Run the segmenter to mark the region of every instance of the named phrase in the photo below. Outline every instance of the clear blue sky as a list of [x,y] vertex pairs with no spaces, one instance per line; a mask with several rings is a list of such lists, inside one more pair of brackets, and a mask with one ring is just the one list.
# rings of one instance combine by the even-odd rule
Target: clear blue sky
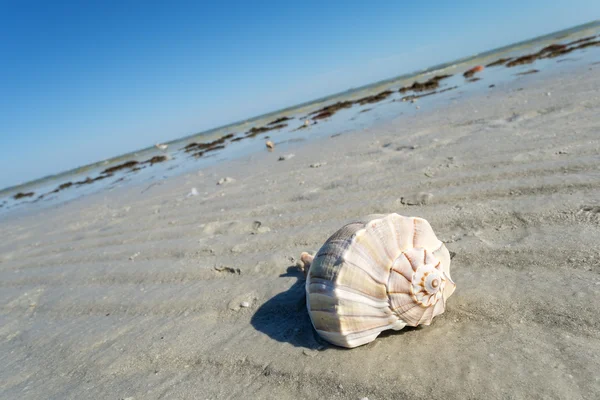
[[261,1],[165,2],[139,1],[50,1],[0,0],[0,188],[6,187],[172,139],[404,73],[600,18],[600,0],[473,1],[467,0],[441,1]]

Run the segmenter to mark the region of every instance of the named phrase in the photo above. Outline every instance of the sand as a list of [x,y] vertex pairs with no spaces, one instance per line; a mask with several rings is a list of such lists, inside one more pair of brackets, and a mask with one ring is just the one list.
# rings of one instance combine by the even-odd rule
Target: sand
[[[403,116],[372,128],[296,145],[293,158],[278,162],[283,151],[264,152],[156,183],[119,188],[50,208],[6,215],[0,222],[0,397],[8,399],[415,399],[596,399],[600,392],[600,65],[589,65],[543,78],[534,75],[455,101],[434,110],[420,109],[416,116]],[[393,212],[426,218],[454,255],[451,270],[458,289],[448,302],[447,309],[431,326],[383,334],[371,344],[350,350],[333,347],[315,337],[306,312],[302,274],[293,265],[302,250],[316,251],[327,237],[346,222],[362,215]],[[225,176],[235,181],[216,185]],[[196,187],[198,196],[187,196]]]

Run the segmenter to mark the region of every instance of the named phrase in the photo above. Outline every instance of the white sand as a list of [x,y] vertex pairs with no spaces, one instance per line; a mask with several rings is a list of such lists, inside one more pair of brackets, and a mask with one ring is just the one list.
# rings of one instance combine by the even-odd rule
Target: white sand
[[[277,162],[283,150],[263,153],[162,182],[147,189],[147,185],[115,189],[54,208],[6,217],[0,223],[0,398],[7,399],[361,399],[482,399],[597,399],[600,394],[600,65],[545,79],[539,74],[432,111],[422,108],[416,117],[403,117],[376,128],[317,141],[292,149],[295,158]],[[385,334],[370,344],[350,351],[333,347],[315,338],[304,305],[303,281],[292,260],[304,250],[317,250],[325,239],[348,220],[367,214],[389,212],[425,217],[453,253],[452,274],[458,287],[446,310],[430,327]],[[422,192],[434,195],[426,205],[402,205]],[[216,181],[230,175],[236,182],[216,186]],[[216,271],[213,267],[229,267],[234,272]],[[186,197],[194,186],[200,195]],[[309,164],[327,162],[317,169]]]

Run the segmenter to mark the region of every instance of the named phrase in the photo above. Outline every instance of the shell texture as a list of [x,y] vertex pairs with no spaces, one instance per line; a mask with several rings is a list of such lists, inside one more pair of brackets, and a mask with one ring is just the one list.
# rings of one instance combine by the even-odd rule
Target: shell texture
[[395,213],[386,215],[372,215],[363,220],[345,225],[330,237],[316,254],[309,269],[306,282],[307,306],[312,323],[319,335],[329,342],[339,346],[353,348],[373,341],[382,331],[390,329],[399,330],[407,326],[429,325],[434,317],[444,312],[446,300],[455,291],[455,285],[450,276],[450,255],[444,244],[437,238],[428,222],[422,218],[401,216]]

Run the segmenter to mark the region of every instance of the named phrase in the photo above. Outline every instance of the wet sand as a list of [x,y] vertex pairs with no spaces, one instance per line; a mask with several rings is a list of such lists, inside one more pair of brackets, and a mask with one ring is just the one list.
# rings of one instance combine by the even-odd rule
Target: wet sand
[[[435,398],[538,399],[594,399],[600,392],[600,136],[600,65],[591,64],[542,78],[536,73],[431,110],[425,108],[371,128],[320,139],[293,147],[295,157],[277,161],[284,153],[280,147],[169,179],[108,190],[60,205],[3,216],[0,226],[0,366],[0,397],[26,399],[238,399],[416,399]],[[294,265],[301,251],[316,251],[327,237],[347,221],[366,214],[392,212],[426,218],[454,256],[451,271],[458,288],[447,304],[447,310],[431,326],[383,334],[371,344],[350,350],[333,347],[315,336],[306,313],[302,275]],[[234,179],[217,185],[226,176]],[[196,187],[198,195],[187,195]]]

